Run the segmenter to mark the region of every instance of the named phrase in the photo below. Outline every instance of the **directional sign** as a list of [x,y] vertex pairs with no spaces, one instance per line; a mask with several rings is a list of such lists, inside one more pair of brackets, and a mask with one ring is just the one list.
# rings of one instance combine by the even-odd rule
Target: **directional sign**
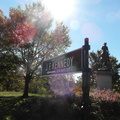
[[61,74],[75,72],[80,72],[81,70],[81,48],[76,50],[75,50],[71,52],[61,55],[52,59],[47,60],[43,62],[42,67],[42,76],[49,75]]

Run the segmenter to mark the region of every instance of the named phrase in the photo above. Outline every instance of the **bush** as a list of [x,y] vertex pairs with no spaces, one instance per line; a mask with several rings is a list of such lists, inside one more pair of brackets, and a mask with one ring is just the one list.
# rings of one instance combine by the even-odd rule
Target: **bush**
[[116,92],[114,93],[113,91],[109,90],[101,90],[95,89],[97,90],[94,90],[90,92],[91,106],[91,115],[95,115],[93,116],[97,119],[95,120],[119,120],[120,118],[119,110],[120,108],[120,94]]

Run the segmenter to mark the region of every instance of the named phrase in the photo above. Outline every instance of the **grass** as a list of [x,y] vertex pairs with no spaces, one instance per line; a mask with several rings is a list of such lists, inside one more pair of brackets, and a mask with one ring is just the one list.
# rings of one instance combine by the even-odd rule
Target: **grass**
[[22,96],[23,93],[19,92],[9,91],[3,91],[5,92],[0,92],[0,96],[7,97],[13,96],[16,97]]
[[[0,96],[7,97],[11,97],[11,96],[15,97],[19,97],[23,95],[23,93],[22,92],[8,91],[2,91],[1,93],[0,91]],[[44,97],[51,97],[51,95],[40,94],[36,94],[30,93],[27,95],[31,96]]]
[[[76,118],[76,114],[74,110],[72,113],[72,109],[70,107],[70,103],[68,103],[66,99],[49,97],[50,98],[43,96],[45,97],[32,96],[36,94],[30,94],[31,96],[27,98],[25,98],[19,97],[23,94],[19,92],[0,92],[0,120],[73,120],[73,117]],[[80,117],[80,112],[79,115]]]

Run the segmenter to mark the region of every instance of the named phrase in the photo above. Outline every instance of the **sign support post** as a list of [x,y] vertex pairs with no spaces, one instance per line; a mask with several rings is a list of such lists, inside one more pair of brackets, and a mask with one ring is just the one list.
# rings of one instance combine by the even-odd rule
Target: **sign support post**
[[82,119],[87,120],[88,120],[89,116],[89,106],[90,102],[89,98],[90,84],[90,71],[88,57],[89,57],[88,53],[90,53],[88,51],[90,50],[90,46],[89,43],[88,38],[85,38],[85,44],[82,48],[82,59],[83,63],[82,61],[83,66],[81,67],[83,67],[82,70],[82,84],[83,98],[83,106],[81,106],[83,109],[83,113],[84,113],[83,117],[85,117]]

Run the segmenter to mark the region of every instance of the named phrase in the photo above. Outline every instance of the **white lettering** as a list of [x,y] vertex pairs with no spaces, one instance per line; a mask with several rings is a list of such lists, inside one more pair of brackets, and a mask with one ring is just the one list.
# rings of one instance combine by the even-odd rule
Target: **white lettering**
[[63,57],[60,59],[55,60],[57,61],[48,62],[50,63],[46,64],[46,69],[45,70],[47,71],[50,70],[48,71],[60,69],[63,71],[63,67],[65,69],[66,68],[67,70],[67,67],[69,71],[69,66],[70,68],[73,64],[73,55],[72,57],[64,58]]
[[68,59],[67,57],[67,62],[66,66],[69,67],[71,62],[69,57]]
[[46,69],[45,69],[47,72],[48,68],[48,64],[46,64]]
[[48,63],[50,64],[47,66],[49,66],[49,70],[53,69],[52,68],[52,63]]
[[66,59],[64,59],[64,67],[66,67],[66,63],[67,63]]
[[73,63],[73,57],[70,57],[71,65],[72,67]]
[[55,68],[53,69],[57,69],[58,65],[58,62],[56,60],[55,64]]

